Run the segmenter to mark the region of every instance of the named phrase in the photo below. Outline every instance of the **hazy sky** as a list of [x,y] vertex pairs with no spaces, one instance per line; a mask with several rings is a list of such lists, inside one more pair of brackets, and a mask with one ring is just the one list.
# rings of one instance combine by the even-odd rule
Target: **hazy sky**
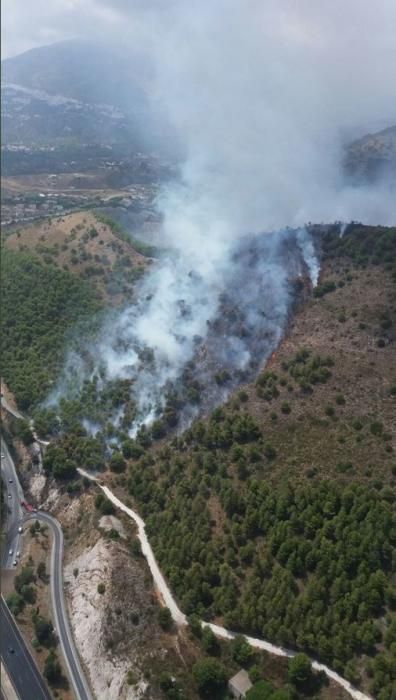
[[[162,12],[162,8],[170,8],[174,0],[167,0],[163,2],[136,0],[37,0],[29,3],[25,0],[2,0],[2,58],[12,56],[34,47],[66,39],[77,38],[102,38],[107,35],[116,37],[126,38],[126,34],[132,38],[134,34],[134,15],[139,15],[143,8]],[[128,22],[127,31],[124,23],[127,16]]]
[[[11,56],[36,46],[74,37],[101,37],[112,34],[122,41],[140,37],[142,14],[147,28],[147,20],[153,29],[160,15],[171,17],[174,10],[182,5],[198,12],[202,3],[198,0],[186,0],[182,3],[177,0],[35,0],[31,3],[24,0],[2,0],[2,47],[3,57]],[[319,42],[332,39],[337,40],[339,34],[343,35],[351,42],[349,47],[352,56],[357,45],[367,45],[368,49],[374,45],[377,51],[383,54],[388,52],[395,57],[396,15],[396,0],[332,0],[328,3],[315,0],[282,0],[276,3],[271,0],[239,0],[240,9],[247,12],[260,6],[266,14],[272,7],[284,13],[284,27],[291,41],[308,42]],[[223,9],[227,13],[227,2]],[[231,1],[230,6],[236,4]]]

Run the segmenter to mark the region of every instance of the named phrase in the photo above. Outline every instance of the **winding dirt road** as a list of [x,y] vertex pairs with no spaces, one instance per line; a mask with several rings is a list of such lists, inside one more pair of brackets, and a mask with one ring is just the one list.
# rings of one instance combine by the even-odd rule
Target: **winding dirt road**
[[[96,482],[107,497],[117,508],[133,519],[137,526],[143,555],[146,557],[155,585],[165,604],[169,609],[175,623],[181,626],[188,624],[185,614],[181,611],[168,586],[156,560],[145,531],[145,524],[142,518],[132,509],[128,507],[119,499],[113,493],[107,486],[102,485],[96,477],[82,469],[78,468],[79,473],[90,480]],[[349,682],[327,666],[313,659],[310,659],[314,670],[324,672],[328,678],[342,687],[355,700],[375,700],[374,698],[360,691]],[[296,652],[283,647],[277,646],[265,640],[244,635],[247,641],[253,648],[263,650],[274,655],[289,658],[293,657]],[[202,627],[209,627],[217,637],[229,640],[235,639],[236,633],[225,628],[205,621],[201,621]],[[21,414],[11,409],[1,396],[3,407],[10,411],[15,417],[22,418]],[[61,569],[61,563],[57,566]]]
[[[78,472],[83,476],[97,483],[109,500],[119,509],[135,521],[138,529],[138,536],[141,544],[142,552],[146,558],[156,587],[162,597],[164,603],[169,609],[175,623],[181,626],[187,625],[187,618],[178,606],[161,572],[146,534],[144,521],[134,510],[128,507],[106,486],[102,485],[97,478],[79,467]],[[327,666],[311,659],[311,663],[314,670],[324,672],[327,677],[345,689],[354,700],[374,700],[372,697],[355,688],[352,684]],[[286,648],[275,645],[267,641],[245,635],[247,642],[254,648],[262,650],[278,656],[292,658],[296,653]],[[201,621],[202,626],[210,628],[217,637],[231,641],[237,634],[216,624]]]

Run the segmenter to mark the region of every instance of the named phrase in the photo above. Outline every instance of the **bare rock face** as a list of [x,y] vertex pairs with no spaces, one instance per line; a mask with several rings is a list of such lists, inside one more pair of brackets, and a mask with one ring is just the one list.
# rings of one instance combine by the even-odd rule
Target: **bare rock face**
[[100,518],[99,524],[99,528],[109,532],[113,531],[118,532],[119,536],[124,539],[126,538],[126,535],[124,527],[119,519],[112,515],[105,515]]
[[147,690],[147,683],[143,678],[142,660],[150,645],[155,645],[155,633],[150,622],[154,612],[146,586],[144,571],[118,543],[99,538],[94,546],[86,548],[66,566],[64,574],[73,632],[79,652],[86,667],[95,696],[104,700],[139,700]]

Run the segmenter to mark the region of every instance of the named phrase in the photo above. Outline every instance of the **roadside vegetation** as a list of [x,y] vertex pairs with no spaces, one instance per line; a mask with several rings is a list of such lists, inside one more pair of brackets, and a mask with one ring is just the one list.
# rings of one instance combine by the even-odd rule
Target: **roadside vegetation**
[[58,691],[68,691],[68,681],[62,669],[57,650],[58,640],[52,622],[47,613],[49,606],[49,575],[46,568],[46,555],[48,544],[47,527],[35,520],[28,529],[30,537],[28,548],[36,554],[36,564],[31,555],[25,560],[14,579],[14,590],[6,598],[6,602],[25,634],[29,638],[37,660],[45,678],[52,689],[54,697],[58,697]]

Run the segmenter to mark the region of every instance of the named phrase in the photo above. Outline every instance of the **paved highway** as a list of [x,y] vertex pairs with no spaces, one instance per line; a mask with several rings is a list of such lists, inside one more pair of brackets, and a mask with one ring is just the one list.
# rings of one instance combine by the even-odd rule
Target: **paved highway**
[[[1,467],[2,477],[11,496],[10,500],[6,494],[5,498],[12,503],[9,507],[5,547],[3,549],[3,560],[4,568],[12,568],[15,555],[20,545],[20,534],[18,530],[23,522],[33,518],[45,523],[52,530],[53,540],[51,554],[50,586],[53,621],[75,694],[77,700],[92,700],[92,696],[87,682],[84,675],[71,633],[68,621],[63,588],[63,534],[59,523],[47,513],[39,512],[25,515],[20,504],[24,497],[15,468],[14,463],[4,441],[1,447],[2,454]],[[18,663],[21,664],[21,657],[18,653],[18,661],[7,668],[15,685],[14,672],[18,674]],[[41,699],[41,695],[21,695],[22,700]],[[25,655],[29,654],[25,645],[24,650]],[[20,636],[20,646],[24,642]],[[2,609],[2,624],[3,622],[3,607]],[[9,554],[12,548],[13,554]],[[2,646],[2,654],[4,661],[3,650]]]
[[[60,638],[62,632],[62,646],[77,696],[83,700],[91,697],[80,666],[77,654],[74,650],[66,615],[63,595],[62,572],[63,539],[60,524],[48,514],[38,513],[32,517],[37,517],[53,527],[54,539],[51,564],[51,585],[54,616]],[[118,508],[127,514],[137,524],[139,537],[143,553],[146,558],[155,583],[171,613],[174,620],[179,626],[187,623],[186,617],[179,608],[158,565],[145,531],[145,524],[142,518],[134,511],[117,498],[108,487],[102,484],[94,475],[80,468],[77,471],[82,475],[97,483],[110,501]],[[325,665],[311,659],[312,666],[315,670],[322,671],[332,680],[345,689],[354,700],[374,700],[370,696],[357,689],[348,681]],[[246,640],[252,647],[265,650],[275,655],[289,658],[294,656],[296,652],[277,646],[266,640],[245,636]],[[216,636],[226,639],[235,639],[235,633],[218,625],[201,621],[202,626],[210,627]]]
[[[12,681],[17,694],[21,700],[51,700],[51,695],[30,653],[27,648],[14,620],[5,603],[3,598],[1,598],[1,629],[0,648],[2,660]],[[14,649],[12,654],[9,650]]]
[[8,569],[13,568],[13,563],[20,548],[20,534],[18,531],[21,526],[23,518],[23,513],[21,505],[23,498],[23,493],[16,474],[12,458],[10,454],[5,440],[1,437],[1,472],[4,484],[4,506],[6,510],[6,535],[2,552],[1,564],[3,569]]
[[54,626],[61,644],[63,654],[76,696],[79,700],[93,700],[89,687],[85,678],[71,632],[68,620],[63,588],[63,535],[61,527],[57,520],[48,514],[40,511],[26,517],[26,519],[37,519],[50,527],[53,537],[51,556],[50,581],[51,591],[51,600]]

